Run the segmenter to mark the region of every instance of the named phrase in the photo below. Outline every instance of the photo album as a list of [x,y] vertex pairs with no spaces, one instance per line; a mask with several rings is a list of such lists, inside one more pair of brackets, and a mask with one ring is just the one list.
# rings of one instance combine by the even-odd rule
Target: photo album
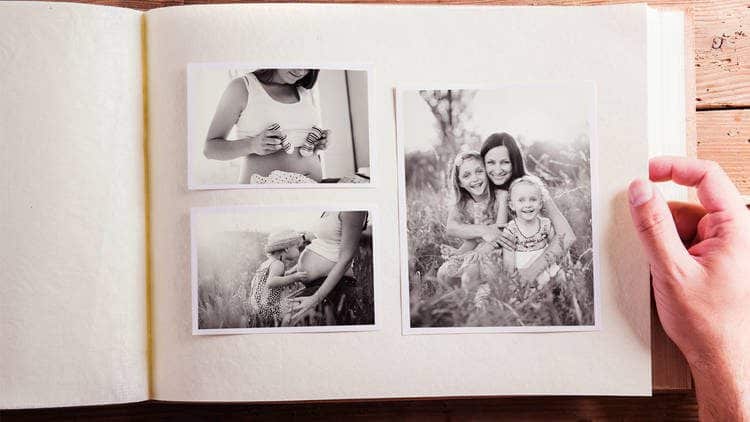
[[[684,11],[633,5],[580,7],[447,6],[322,4],[257,4],[171,7],[147,11],[67,3],[7,2],[0,4],[2,179],[3,294],[0,298],[0,408],[58,407],[157,400],[195,402],[261,402],[515,395],[650,395],[652,390],[649,271],[628,212],[626,189],[632,179],[646,176],[648,157],[658,154],[687,154],[691,128]],[[687,192],[665,187],[665,195],[682,198]]]

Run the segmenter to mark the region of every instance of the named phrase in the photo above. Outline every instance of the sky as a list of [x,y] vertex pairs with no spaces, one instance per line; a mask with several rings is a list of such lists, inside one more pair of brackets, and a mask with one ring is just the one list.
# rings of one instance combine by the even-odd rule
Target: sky
[[199,238],[220,232],[229,231],[253,231],[269,233],[285,229],[290,229],[298,231],[314,231],[322,211],[318,209],[296,209],[291,212],[288,208],[266,207],[242,207],[238,208],[217,209],[194,215],[193,229]]
[[[495,132],[507,132],[516,137],[522,135],[526,140],[562,142],[571,140],[588,130],[590,120],[594,115],[595,93],[592,84],[550,84],[517,85],[494,89],[480,90],[475,97],[470,110],[473,116],[469,126],[477,132],[482,139]],[[437,140],[437,134],[434,118],[428,107],[417,91],[406,91],[403,96],[403,112],[401,116],[403,120],[404,147],[406,152],[430,149]]]

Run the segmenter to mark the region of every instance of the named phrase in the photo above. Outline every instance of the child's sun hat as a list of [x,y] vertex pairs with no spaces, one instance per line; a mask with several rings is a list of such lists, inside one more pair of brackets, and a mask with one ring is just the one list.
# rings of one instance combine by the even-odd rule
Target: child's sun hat
[[301,234],[292,230],[284,230],[272,233],[271,233],[268,238],[264,249],[266,253],[270,253],[286,249],[293,246],[299,246],[301,239]]

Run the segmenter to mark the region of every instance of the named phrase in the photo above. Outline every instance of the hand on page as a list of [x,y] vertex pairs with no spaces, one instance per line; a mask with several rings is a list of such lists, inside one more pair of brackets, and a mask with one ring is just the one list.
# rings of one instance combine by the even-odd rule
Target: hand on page
[[673,157],[661,157],[650,160],[649,171],[651,181],[669,181],[696,188],[700,204],[676,203],[667,204],[650,181],[635,180],[629,187],[631,215],[648,257],[658,315],[666,332],[685,355],[693,371],[702,416],[722,419],[726,417],[741,418],[744,407],[745,417],[750,417],[750,216],[736,188],[721,168],[715,162]]

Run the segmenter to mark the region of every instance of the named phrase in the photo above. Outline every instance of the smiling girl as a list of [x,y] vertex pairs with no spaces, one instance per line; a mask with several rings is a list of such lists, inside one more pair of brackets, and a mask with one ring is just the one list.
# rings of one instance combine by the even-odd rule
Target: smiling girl
[[[498,226],[504,226],[507,220],[506,208],[500,204],[506,204],[505,193],[501,191],[499,197],[490,187],[481,156],[477,151],[464,151],[457,155],[452,165],[450,178],[455,201],[449,212],[447,234],[465,240],[458,250],[443,248],[447,259],[438,270],[438,279],[444,284],[449,284],[450,278],[460,278],[462,288],[472,293],[478,288],[479,281],[495,280],[499,278],[502,250],[487,245],[500,234]],[[473,231],[454,230],[458,225],[470,225],[477,229]],[[491,226],[495,229],[485,231],[481,228]]]
[[[508,223],[503,232],[504,237],[512,240],[513,248],[503,247],[503,268],[509,274],[527,268],[544,253],[554,235],[554,229],[550,219],[540,215],[544,200],[549,194],[541,181],[536,177],[527,175],[514,180],[509,187],[509,206],[514,215],[513,219]],[[560,269],[556,263],[552,262],[535,277],[537,286],[541,287],[548,283],[552,277],[556,275]]]
[[[208,131],[204,147],[204,154],[208,159],[225,160],[244,158],[239,183],[314,183],[322,180],[321,160],[315,152],[326,148],[328,131],[321,129],[321,111],[314,90],[319,71],[315,69],[259,69],[231,81],[222,96]],[[231,129],[236,126],[238,139],[228,139]]]

